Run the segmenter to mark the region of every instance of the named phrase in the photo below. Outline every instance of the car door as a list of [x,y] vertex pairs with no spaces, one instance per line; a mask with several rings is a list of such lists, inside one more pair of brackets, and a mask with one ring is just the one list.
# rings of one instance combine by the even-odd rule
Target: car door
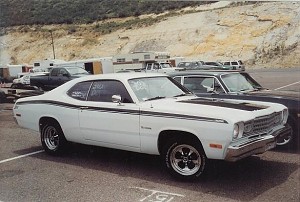
[[[80,129],[85,140],[94,142],[96,145],[129,150],[134,151],[139,151],[140,146],[139,125],[139,107],[132,100],[124,85],[120,81],[114,80],[99,80],[92,83],[85,106],[82,106],[79,113]],[[112,95],[120,95],[122,98],[122,103],[116,103],[112,102]]]
[[56,87],[61,85],[66,82],[69,81],[69,77],[65,75],[68,75],[68,72],[63,68],[54,68],[54,70],[53,68],[49,77],[49,81],[48,86],[52,88],[56,88]]
[[70,80],[70,75],[66,69],[62,68],[60,68],[58,74],[57,81],[56,85],[57,83],[58,86],[63,84]]

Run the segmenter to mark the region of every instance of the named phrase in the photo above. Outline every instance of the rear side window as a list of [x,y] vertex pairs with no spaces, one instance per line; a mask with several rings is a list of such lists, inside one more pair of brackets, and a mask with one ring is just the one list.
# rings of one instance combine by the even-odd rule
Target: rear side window
[[67,95],[75,99],[85,101],[87,99],[87,95],[89,90],[92,83],[93,82],[80,82],[82,83],[78,83],[73,86],[67,93]]

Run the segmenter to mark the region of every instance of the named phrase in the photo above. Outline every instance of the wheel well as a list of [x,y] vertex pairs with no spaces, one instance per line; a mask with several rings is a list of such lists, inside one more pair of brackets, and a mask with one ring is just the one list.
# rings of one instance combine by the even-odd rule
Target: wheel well
[[51,122],[51,123],[55,122],[55,123],[59,124],[57,120],[55,118],[49,117],[42,117],[39,122],[39,128],[41,132],[42,129],[46,124]]
[[198,138],[198,137],[191,133],[184,131],[170,130],[166,130],[168,131],[163,131],[159,134],[158,143],[158,149],[160,154],[161,154],[164,146],[169,140],[173,139],[173,140],[185,138],[183,139],[189,139],[200,145],[203,148],[201,141]]

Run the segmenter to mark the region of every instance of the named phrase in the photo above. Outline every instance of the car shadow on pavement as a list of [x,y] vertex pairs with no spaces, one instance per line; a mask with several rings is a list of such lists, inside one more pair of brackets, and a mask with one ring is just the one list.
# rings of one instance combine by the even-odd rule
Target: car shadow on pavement
[[298,145],[297,147],[293,146],[292,148],[292,146],[288,147],[277,147],[272,150],[272,151],[279,152],[294,154],[300,154],[300,146]]
[[[57,157],[48,155],[44,152],[33,156],[34,158],[66,164],[66,165],[79,166],[85,169],[91,169],[109,173],[117,174],[122,178],[130,177],[156,183],[165,184],[169,186],[179,187],[183,189],[200,193],[218,196],[240,201],[248,201],[252,200],[261,194],[287,181],[290,175],[292,175],[300,166],[296,163],[277,162],[269,159],[263,160],[257,156],[253,156],[234,163],[215,160],[207,160],[207,168],[202,178],[193,182],[183,182],[175,179],[168,175],[161,161],[159,156],[148,155],[118,150],[99,147],[89,146],[78,144],[72,144],[68,150],[63,156]],[[16,151],[19,153],[24,153],[24,151]]]

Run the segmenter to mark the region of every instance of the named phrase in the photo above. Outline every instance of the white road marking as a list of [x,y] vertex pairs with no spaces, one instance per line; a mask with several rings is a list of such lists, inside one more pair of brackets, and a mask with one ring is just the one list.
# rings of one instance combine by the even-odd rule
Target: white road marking
[[294,83],[283,86],[275,89],[273,90],[277,90],[287,87],[300,83],[300,81],[296,82],[294,82]]
[[151,193],[151,194],[144,198],[139,201],[142,202],[147,201],[151,202],[153,201],[162,202],[171,202],[174,198],[174,196],[181,197],[186,197],[183,195],[175,193],[165,192],[155,190],[145,189],[147,188],[135,187],[131,187],[131,188],[143,190],[152,192]]
[[40,150],[38,151],[26,154],[11,158],[3,160],[0,161],[0,164],[10,161],[22,158],[36,154],[43,152],[44,152],[44,150]]

